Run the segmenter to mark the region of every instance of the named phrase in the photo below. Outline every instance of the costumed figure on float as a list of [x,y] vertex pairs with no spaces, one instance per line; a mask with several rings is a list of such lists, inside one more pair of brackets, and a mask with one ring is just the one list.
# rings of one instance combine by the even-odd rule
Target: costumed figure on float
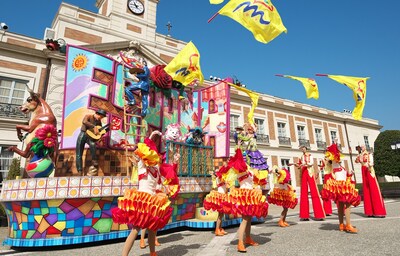
[[[125,88],[125,92],[127,103],[132,109],[133,112],[141,108],[141,116],[144,117],[147,115],[148,102],[148,98],[150,87],[150,71],[145,60],[139,61],[132,57],[125,56],[121,51],[120,56],[125,66],[129,68],[127,73],[125,71],[127,78],[125,79],[129,81]],[[135,99],[135,92],[140,91],[141,102],[141,106],[138,105]]]
[[365,145],[361,146],[363,147],[358,147],[359,154],[354,162],[361,164],[362,168],[363,191],[364,209],[364,214],[369,217],[378,217],[382,218],[386,216],[386,211],[383,198],[381,194],[380,188],[375,174],[374,165],[373,155],[367,151]]
[[[251,168],[244,162],[242,153],[240,149],[236,149],[235,155],[228,160],[228,172],[222,175],[222,180],[224,180],[230,190],[223,204],[224,211],[243,218],[238,230],[238,235],[239,241],[236,249],[240,252],[247,252],[245,245],[257,246],[259,244],[253,240],[250,234],[251,232],[251,220],[253,216],[257,218],[263,218],[267,216],[268,210],[268,204],[266,198],[262,193],[262,189],[257,188],[261,185],[266,184],[266,178],[261,178],[258,170]],[[234,185],[236,179],[239,183],[240,187],[235,189]]]
[[270,169],[263,155],[257,148],[257,125],[255,124],[246,123],[244,126],[247,131],[246,132],[248,138],[247,149],[246,147],[247,162],[250,166],[251,167],[260,170],[266,170]]
[[164,184],[170,198],[176,196],[179,190],[179,181],[176,172],[180,154],[174,154],[174,164],[161,163],[161,157],[158,152],[154,141],[152,140],[155,134],[162,134],[158,131],[154,131],[143,143],[139,143],[132,159],[134,167],[137,171],[138,179],[138,190],[132,189],[126,190],[124,196],[118,198],[118,207],[112,210],[113,218],[114,222],[122,224],[129,224],[134,227],[126,240],[123,250],[122,255],[128,255],[132,247],[140,229],[147,229],[148,233],[149,247],[151,256],[157,255],[155,251],[155,243],[156,231],[164,227],[170,219],[172,212],[171,202],[166,194],[157,190],[158,184]]
[[290,184],[291,177],[289,170],[285,169],[280,169],[275,164],[272,169],[274,176],[274,186],[273,191],[271,191],[267,201],[271,204],[273,204],[284,207],[282,213],[281,211],[281,216],[278,225],[281,227],[287,227],[291,225],[286,222],[287,213],[289,208],[294,209],[298,202],[296,195],[295,190]]
[[[353,173],[344,169],[341,165],[341,160],[342,156],[336,144],[333,144],[327,148],[325,155],[327,161],[325,169],[331,169],[333,175],[333,179],[329,179],[323,186],[322,194],[322,198],[331,200],[337,202],[338,206],[339,228],[340,231],[346,231],[352,233],[357,233],[357,229],[352,226],[350,220],[351,214],[350,209],[351,205],[358,206],[360,203],[361,198],[356,188],[354,183],[351,178],[352,178]],[[343,221],[345,216],[345,222]]]
[[300,201],[300,221],[308,221],[310,217],[309,205],[308,192],[308,186],[310,189],[310,191],[315,220],[322,220],[326,218],[325,213],[323,208],[321,198],[317,186],[315,176],[315,172],[311,161],[312,157],[310,153],[308,153],[305,145],[300,147],[303,153],[299,159],[295,166],[300,169],[301,173],[301,178]]
[[[20,111],[25,114],[31,113],[31,117],[28,125],[16,125],[18,140],[26,142],[26,148],[23,150],[19,149],[15,146],[8,147],[8,150],[14,152],[23,157],[28,159],[29,163],[26,168],[27,172],[30,178],[47,177],[52,176],[57,157],[58,149],[57,122],[55,117],[50,107],[45,100],[40,97],[40,94],[36,93],[28,87],[29,96],[24,104],[19,107]],[[22,133],[22,131],[28,132],[24,135]]]

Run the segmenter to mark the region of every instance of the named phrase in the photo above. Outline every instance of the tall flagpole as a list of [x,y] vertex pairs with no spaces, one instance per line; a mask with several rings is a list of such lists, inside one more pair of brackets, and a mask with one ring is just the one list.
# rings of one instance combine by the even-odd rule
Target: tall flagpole
[[209,24],[215,17],[219,15],[219,12],[216,12],[208,21]]

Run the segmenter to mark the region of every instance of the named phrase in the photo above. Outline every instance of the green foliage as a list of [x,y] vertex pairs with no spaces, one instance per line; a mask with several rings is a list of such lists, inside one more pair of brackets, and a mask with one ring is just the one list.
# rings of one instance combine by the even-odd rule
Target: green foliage
[[11,163],[9,171],[7,176],[7,180],[11,180],[16,179],[17,176],[21,176],[20,158],[13,158],[13,159]]
[[374,144],[374,163],[376,175],[381,176],[387,175],[400,177],[400,149],[392,150],[391,145],[395,142],[400,141],[400,130],[386,130],[388,131],[381,132],[378,136]]

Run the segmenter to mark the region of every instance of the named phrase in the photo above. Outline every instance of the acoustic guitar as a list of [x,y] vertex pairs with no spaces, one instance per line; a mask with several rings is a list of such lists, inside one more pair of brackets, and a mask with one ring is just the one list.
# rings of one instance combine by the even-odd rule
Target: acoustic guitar
[[110,124],[107,124],[103,126],[95,126],[98,128],[99,132],[100,133],[96,135],[92,129],[90,130],[86,130],[86,133],[92,140],[97,141],[101,139],[104,134],[108,132]]

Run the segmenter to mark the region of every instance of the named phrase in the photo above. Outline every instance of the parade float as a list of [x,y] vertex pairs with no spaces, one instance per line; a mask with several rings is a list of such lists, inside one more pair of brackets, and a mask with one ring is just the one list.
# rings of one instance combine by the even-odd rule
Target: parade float
[[[67,49],[66,68],[61,134],[58,142],[51,132],[42,131],[46,125],[56,127],[51,110],[43,109],[48,105],[37,95],[37,108],[29,108],[32,112],[30,124],[37,127],[17,127],[19,138],[27,140],[22,134],[24,130],[30,137],[26,149],[13,149],[20,155],[27,158],[29,163],[25,170],[32,169],[28,178],[4,181],[1,192],[0,201],[4,207],[8,218],[8,236],[3,243],[15,247],[28,247],[51,246],[86,243],[127,237],[131,227],[113,223],[111,210],[117,206],[117,198],[123,195],[125,189],[138,186],[131,179],[133,172],[128,156],[137,142],[143,141],[144,137],[156,129],[165,135],[158,140],[159,151],[165,152],[166,162],[175,152],[180,154],[179,166],[180,190],[177,198],[173,199],[173,215],[164,229],[168,229],[184,226],[194,228],[213,228],[218,213],[206,211],[202,207],[204,197],[210,192],[212,185],[211,173],[222,165],[229,156],[229,112],[229,84],[221,81],[208,87],[181,87],[163,74],[163,66],[147,63],[150,71],[148,91],[137,92],[133,95],[136,99],[135,104],[127,104],[125,89],[132,82],[130,71],[135,67],[138,57],[129,59],[129,55],[121,52],[117,58],[103,55],[95,51],[69,45]],[[103,121],[108,128],[97,141],[98,164],[94,173],[90,170],[92,160],[87,148],[83,158],[85,168],[82,175],[77,174],[75,163],[75,150],[77,138],[82,126],[82,120],[87,113],[94,113],[99,109],[105,110],[107,114]],[[240,219],[225,216],[224,226],[240,223]],[[148,94],[147,110],[143,112],[145,102],[140,103],[142,96]],[[37,155],[46,161],[40,164]],[[35,152],[31,150],[40,148],[41,152]],[[28,103],[33,102],[30,97]]]

